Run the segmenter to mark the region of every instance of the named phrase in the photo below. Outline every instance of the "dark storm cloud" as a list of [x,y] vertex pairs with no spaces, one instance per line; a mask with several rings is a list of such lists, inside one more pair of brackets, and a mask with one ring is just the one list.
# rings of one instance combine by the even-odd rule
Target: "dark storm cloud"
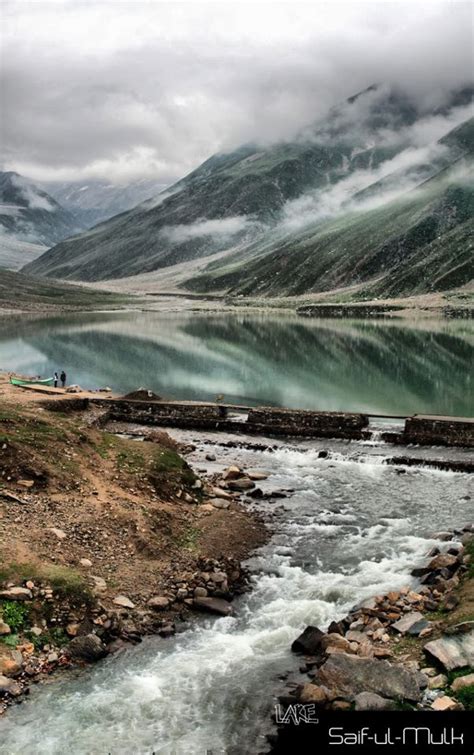
[[422,108],[442,99],[446,91],[472,78],[470,4],[461,2],[289,4],[121,2],[31,1],[4,2],[2,69],[2,122],[3,166],[39,179],[95,177],[123,180],[150,175],[169,182],[189,171],[210,154],[252,140],[265,142],[290,137],[340,100],[379,80],[404,87]]

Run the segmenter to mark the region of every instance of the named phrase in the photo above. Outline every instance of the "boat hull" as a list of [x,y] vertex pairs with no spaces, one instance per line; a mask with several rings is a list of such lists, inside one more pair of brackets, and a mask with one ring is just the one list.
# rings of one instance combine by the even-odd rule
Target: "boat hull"
[[10,377],[10,382],[12,385],[19,386],[39,385],[42,386],[52,386],[54,382],[54,378],[50,378],[38,380],[32,380]]

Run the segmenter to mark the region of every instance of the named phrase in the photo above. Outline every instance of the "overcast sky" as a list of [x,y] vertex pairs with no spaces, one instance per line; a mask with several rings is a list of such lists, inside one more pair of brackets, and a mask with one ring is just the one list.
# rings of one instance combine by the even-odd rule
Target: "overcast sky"
[[329,106],[379,80],[404,86],[417,100],[428,101],[472,79],[472,9],[469,2],[401,1],[307,3],[161,2],[154,0],[2,0],[1,123],[2,167],[39,180],[105,178],[119,183],[146,176],[167,183],[181,177],[213,153],[253,140],[266,142],[289,137],[326,111]]

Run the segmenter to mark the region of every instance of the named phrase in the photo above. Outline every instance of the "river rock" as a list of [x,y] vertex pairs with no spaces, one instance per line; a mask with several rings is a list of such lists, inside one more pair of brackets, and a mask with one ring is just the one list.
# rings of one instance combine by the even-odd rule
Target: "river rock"
[[439,689],[444,687],[447,685],[448,679],[446,675],[442,674],[438,674],[429,678],[428,685],[428,689]]
[[427,681],[426,677],[418,672],[412,672],[400,666],[392,665],[387,660],[376,660],[340,653],[331,656],[318,671],[315,677],[315,682],[335,691],[337,696],[352,699],[361,692],[373,692],[383,697],[413,701],[421,700],[421,689],[426,686]]
[[456,636],[445,637],[428,642],[424,647],[424,651],[428,656],[433,657],[449,671],[466,666],[470,666],[474,665],[474,631],[470,633]]
[[429,571],[433,571],[446,568],[451,570],[459,563],[458,556],[452,555],[445,553],[447,554],[440,554],[436,556],[429,562],[428,567]]
[[6,600],[21,601],[31,600],[33,597],[32,592],[28,588],[20,587],[12,587],[6,590],[0,591],[0,599]]
[[227,491],[219,487],[212,487],[211,489],[211,493],[214,497],[231,501],[234,500],[234,496],[233,496]]
[[329,633],[324,636],[321,640],[320,646],[327,654],[331,654],[333,652],[342,652],[351,653],[350,641],[344,637],[337,633]]
[[[409,632],[420,622],[424,622],[427,627],[428,623],[424,618],[423,614],[417,611],[405,614],[402,618],[392,624],[391,627],[395,630],[401,634],[405,634]],[[421,626],[420,631],[425,627]]]
[[16,677],[21,671],[23,658],[21,652],[15,649],[11,649],[7,647],[2,647],[0,650],[0,675],[3,675],[7,677]]
[[231,479],[228,484],[229,489],[239,491],[250,490],[254,488],[256,484],[252,480],[247,477],[243,477],[236,479]]
[[305,683],[303,686],[299,696],[299,702],[304,703],[313,703],[318,705],[322,705],[328,701],[328,696],[326,691],[321,687],[317,685],[309,683]]
[[308,625],[305,629],[293,642],[291,648],[292,651],[298,653],[303,653],[307,655],[316,655],[321,652],[321,642],[323,637],[325,637],[325,633],[315,626]]
[[0,636],[10,635],[11,631],[10,626],[1,620],[0,621]]
[[248,472],[247,475],[250,480],[257,481],[261,481],[267,479],[269,475],[267,473],[255,471],[253,472]]
[[327,630],[328,634],[333,633],[344,635],[345,631],[347,627],[343,621],[335,622],[337,621],[332,621],[329,625]]
[[97,635],[91,633],[86,635],[73,638],[67,647],[67,651],[70,657],[76,660],[82,660],[90,662],[94,662],[102,658],[107,654],[107,650],[101,640]]
[[17,696],[21,694],[21,688],[19,684],[12,679],[0,674],[0,693],[7,693],[13,696]]
[[93,580],[94,584],[93,593],[96,594],[104,592],[107,590],[107,586],[106,581],[102,577],[91,575],[91,579]]
[[451,689],[455,692],[457,692],[462,689],[468,686],[474,685],[474,673],[470,673],[456,678],[451,685]]
[[55,527],[49,527],[49,531],[53,533],[59,540],[63,540],[66,539],[67,535],[63,530]]
[[228,509],[230,505],[230,501],[226,499],[220,498],[212,498],[211,500],[210,498],[210,503],[214,508],[221,509]]
[[224,480],[228,481],[237,479],[243,476],[243,472],[239,467],[235,465],[231,465],[231,466],[227,468],[224,472],[222,476]]
[[354,697],[355,710],[360,711],[390,710],[395,708],[395,704],[392,700],[386,699],[377,694],[370,692],[362,692]]
[[165,610],[169,608],[170,602],[169,598],[162,596],[154,596],[147,601],[147,605],[154,610]]
[[198,597],[193,599],[193,606],[199,610],[206,612],[217,614],[223,616],[228,616],[234,612],[230,603],[224,599],[220,598],[206,597]]
[[114,604],[124,608],[131,609],[135,608],[135,604],[127,597],[123,595],[119,595],[114,598],[113,602]]

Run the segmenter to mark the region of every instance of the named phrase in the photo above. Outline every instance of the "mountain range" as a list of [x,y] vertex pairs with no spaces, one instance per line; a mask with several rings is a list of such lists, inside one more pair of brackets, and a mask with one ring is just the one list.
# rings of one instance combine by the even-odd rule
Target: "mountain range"
[[472,86],[452,93],[442,107],[421,107],[403,92],[375,84],[331,110],[326,117],[301,132],[293,141],[269,146],[245,145],[229,153],[214,155],[190,174],[151,199],[53,247],[25,268],[29,274],[88,281],[120,278],[147,273],[205,257],[201,269],[183,284],[191,290],[240,294],[285,295],[355,287],[373,296],[402,295],[462,286],[474,278],[472,246],[474,120],[472,116]]
[[62,240],[89,228],[98,222],[129,209],[145,199],[156,194],[164,188],[164,184],[151,180],[144,179],[124,185],[117,185],[101,181],[77,182],[52,182],[39,184],[13,171],[0,172],[0,267],[17,270]]
[[80,221],[82,228],[88,228],[100,222],[129,209],[164,190],[166,185],[154,179],[141,179],[122,184],[115,184],[110,182],[97,180],[60,182],[56,181],[43,182],[42,187],[55,198],[57,202],[74,214]]
[[14,172],[0,172],[0,266],[14,269],[18,269],[56,243],[80,230],[80,226],[72,213],[64,208],[51,196],[34,183]]

